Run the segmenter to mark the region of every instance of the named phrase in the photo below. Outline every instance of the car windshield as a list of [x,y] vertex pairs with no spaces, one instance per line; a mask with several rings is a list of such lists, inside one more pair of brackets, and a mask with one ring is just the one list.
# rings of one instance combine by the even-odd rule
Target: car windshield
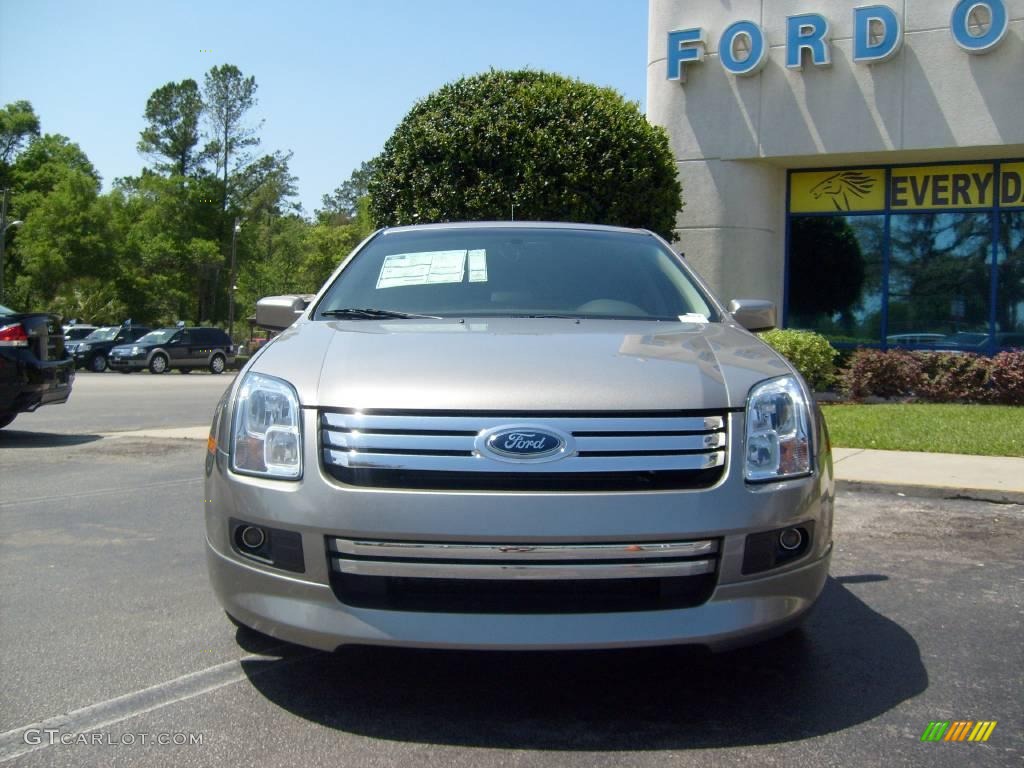
[[16,314],[14,310],[0,304],[0,316]]
[[119,331],[121,327],[107,327],[105,328],[100,328],[93,331],[84,339],[88,341],[109,341],[114,339]]
[[79,328],[73,327],[68,329],[65,335],[68,340],[78,340],[83,339],[90,335],[93,331],[93,329],[87,328]]
[[617,231],[545,227],[478,227],[384,232],[376,237],[348,264],[322,298],[314,318],[379,319],[402,315],[442,317],[463,316],[622,318],[649,320],[677,320],[686,315],[718,320],[712,306],[682,266],[677,256],[650,234]]
[[177,328],[165,328],[152,331],[139,338],[135,343],[138,344],[161,344],[166,342],[177,332]]

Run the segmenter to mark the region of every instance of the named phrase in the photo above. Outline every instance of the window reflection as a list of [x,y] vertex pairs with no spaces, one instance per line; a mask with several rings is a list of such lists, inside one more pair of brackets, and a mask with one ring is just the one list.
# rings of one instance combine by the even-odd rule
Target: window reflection
[[996,323],[996,345],[1003,348],[1024,348],[1024,211],[1002,212],[1000,219],[999,246],[997,250],[998,280]]
[[789,291],[789,327],[813,330],[824,335],[834,342],[858,344],[879,344],[881,339],[882,277],[882,246],[884,227],[884,215],[861,216],[814,216],[792,217],[790,227]]
[[992,216],[987,213],[922,213],[893,215],[890,222],[891,240],[889,282],[888,340],[891,344],[910,343],[899,337],[918,337],[918,343],[965,348],[984,348],[988,342],[991,283],[990,262],[992,230]]

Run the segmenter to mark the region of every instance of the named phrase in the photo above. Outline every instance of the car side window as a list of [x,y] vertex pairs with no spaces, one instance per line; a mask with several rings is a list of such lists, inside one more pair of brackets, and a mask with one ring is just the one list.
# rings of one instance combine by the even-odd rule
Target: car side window
[[191,342],[190,331],[182,331],[175,335],[175,343],[182,345],[189,345]]

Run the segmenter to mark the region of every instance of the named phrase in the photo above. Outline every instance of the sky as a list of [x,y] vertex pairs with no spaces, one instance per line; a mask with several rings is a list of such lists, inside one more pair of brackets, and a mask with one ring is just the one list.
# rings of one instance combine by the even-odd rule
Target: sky
[[32,102],[44,133],[62,133],[81,146],[103,177],[105,191],[117,177],[138,174],[148,160],[136,151],[147,97],[165,83],[191,78],[202,84],[204,73],[217,64],[232,63],[257,80],[259,102],[249,120],[263,120],[261,152],[293,150],[292,171],[298,178],[299,200],[308,215],[363,161],[374,157],[414,103],[451,80],[488,70],[529,67],[559,73],[613,88],[644,109],[646,80],[647,0],[362,0],[263,2],[104,0],[0,0],[0,105],[23,99]]

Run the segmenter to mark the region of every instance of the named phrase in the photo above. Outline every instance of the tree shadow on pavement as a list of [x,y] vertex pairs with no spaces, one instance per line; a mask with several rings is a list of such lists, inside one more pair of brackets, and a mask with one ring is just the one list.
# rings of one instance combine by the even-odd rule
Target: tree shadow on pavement
[[17,447],[47,448],[52,447],[67,447],[90,443],[102,439],[102,435],[94,434],[70,434],[23,431],[9,427],[0,431],[0,448]]
[[[754,647],[715,655],[696,649],[672,648],[577,652],[469,652],[350,647],[333,654],[315,654],[269,670],[270,661],[244,661],[253,686],[275,704],[296,715],[327,727],[375,738],[433,744],[515,749],[652,750],[737,746],[791,741],[838,731],[876,717],[928,688],[928,679],[916,641],[902,627],[869,607],[831,577],[815,610],[800,630]],[[848,577],[854,583],[884,580],[884,576]]]

